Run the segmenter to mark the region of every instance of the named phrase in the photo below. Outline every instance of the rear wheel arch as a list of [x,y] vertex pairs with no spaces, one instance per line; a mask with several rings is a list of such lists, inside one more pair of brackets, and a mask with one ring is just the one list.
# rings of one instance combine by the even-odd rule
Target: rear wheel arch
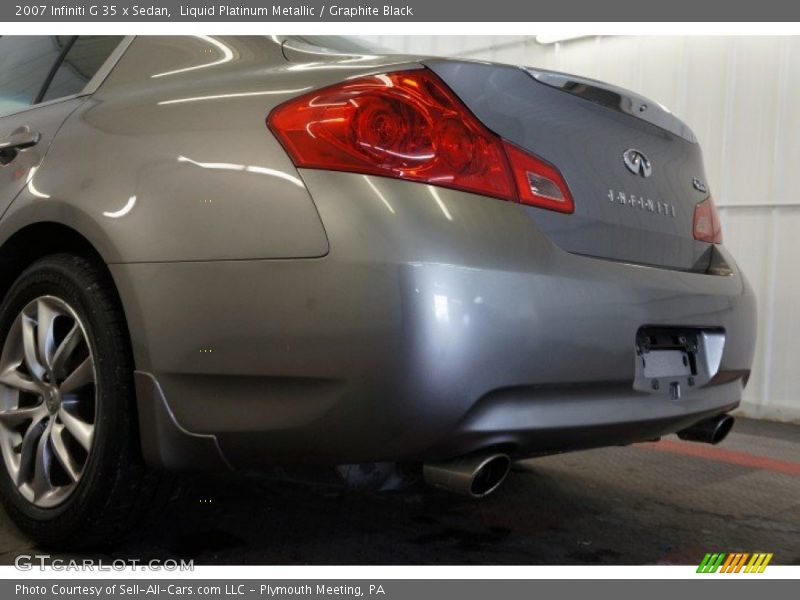
[[119,299],[119,294],[104,260],[91,241],[75,229],[61,223],[46,221],[26,225],[7,237],[0,246],[0,302],[5,297],[16,279],[34,262],[48,255],[60,253],[73,253],[84,257],[95,263],[107,274],[115,293]]
[[[108,267],[108,263],[90,240],[77,230],[61,223],[50,221],[43,221],[24,226],[5,239],[0,246],[0,304],[4,300],[14,283],[27,268],[38,260],[50,255],[66,253],[78,255],[92,262],[104,276],[104,283],[113,295],[127,327],[129,320],[119,289]],[[133,345],[130,332],[126,331],[129,348]],[[135,354],[132,353],[135,368]]]
[[[154,377],[146,373],[138,373],[139,364],[134,346],[138,347],[141,363],[147,365],[146,350],[141,343],[137,344],[130,329],[137,321],[135,294],[125,285],[125,278],[118,282],[113,277],[107,261],[89,239],[76,229],[62,223],[47,221],[24,226],[0,242],[0,306],[18,279],[31,266],[42,258],[59,254],[74,254],[90,261],[102,275],[103,285],[110,293],[122,318],[125,340],[137,383],[135,393],[136,410],[139,418],[137,434],[140,438],[140,450],[150,465],[158,467],[179,465],[175,468],[197,468],[198,462],[207,465],[199,468],[210,469],[230,469],[211,436],[198,436],[182,430],[169,411]],[[164,441],[153,435],[157,428]],[[123,295],[130,301],[130,306],[123,300]]]

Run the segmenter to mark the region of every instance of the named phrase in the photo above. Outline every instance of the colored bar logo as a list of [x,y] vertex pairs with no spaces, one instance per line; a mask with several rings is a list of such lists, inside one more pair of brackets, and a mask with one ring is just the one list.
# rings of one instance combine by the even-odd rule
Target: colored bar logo
[[728,554],[724,553],[707,553],[699,565],[696,571],[698,573],[763,573],[773,556],[773,553],[732,553]]

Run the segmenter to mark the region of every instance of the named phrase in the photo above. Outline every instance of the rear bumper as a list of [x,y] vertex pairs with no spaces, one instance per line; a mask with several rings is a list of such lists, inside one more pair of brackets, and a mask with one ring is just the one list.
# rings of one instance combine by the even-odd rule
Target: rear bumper
[[[159,385],[170,419],[180,433],[212,441],[234,467],[301,462],[332,463],[443,458],[489,445],[503,445],[518,456],[649,439],[736,407],[752,360],[755,331],[754,294],[736,268],[729,278],[628,265],[568,254],[554,245],[537,229],[532,209],[472,195],[393,180],[311,171],[302,173],[320,212],[330,243],[330,254],[322,259],[111,265],[128,316],[138,370],[150,374]],[[726,341],[718,373],[709,384],[686,392],[676,401],[665,393],[634,391],[636,331],[645,324],[724,328]],[[143,435],[149,460],[176,466],[198,466],[198,452],[168,457],[158,445],[163,435]],[[142,432],[155,429],[145,416]]]

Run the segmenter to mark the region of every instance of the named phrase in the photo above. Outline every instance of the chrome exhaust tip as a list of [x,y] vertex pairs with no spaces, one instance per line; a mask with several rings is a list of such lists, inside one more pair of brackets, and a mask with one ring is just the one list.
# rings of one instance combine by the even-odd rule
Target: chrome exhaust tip
[[735,420],[732,416],[725,414],[706,419],[678,432],[679,438],[684,440],[712,444],[717,444],[724,440],[732,429]]
[[510,470],[511,460],[507,455],[499,453],[485,454],[480,453],[461,457],[446,462],[424,463],[423,468],[423,477],[426,482],[434,487],[451,492],[476,498],[481,498],[487,496],[496,490],[505,479]]

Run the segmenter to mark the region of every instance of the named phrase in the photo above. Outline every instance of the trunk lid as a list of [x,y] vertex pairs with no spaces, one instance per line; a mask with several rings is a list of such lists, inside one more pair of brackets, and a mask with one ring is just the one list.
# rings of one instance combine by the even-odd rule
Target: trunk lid
[[693,239],[693,217],[696,204],[708,197],[700,149],[690,129],[662,106],[633,93],[596,81],[552,72],[479,62],[430,60],[424,63],[441,77],[489,129],[511,142],[555,165],[565,178],[575,201],[575,214],[563,214],[527,206],[527,212],[556,244],[569,252],[625,262],[684,270],[706,272],[713,256],[713,245]]

